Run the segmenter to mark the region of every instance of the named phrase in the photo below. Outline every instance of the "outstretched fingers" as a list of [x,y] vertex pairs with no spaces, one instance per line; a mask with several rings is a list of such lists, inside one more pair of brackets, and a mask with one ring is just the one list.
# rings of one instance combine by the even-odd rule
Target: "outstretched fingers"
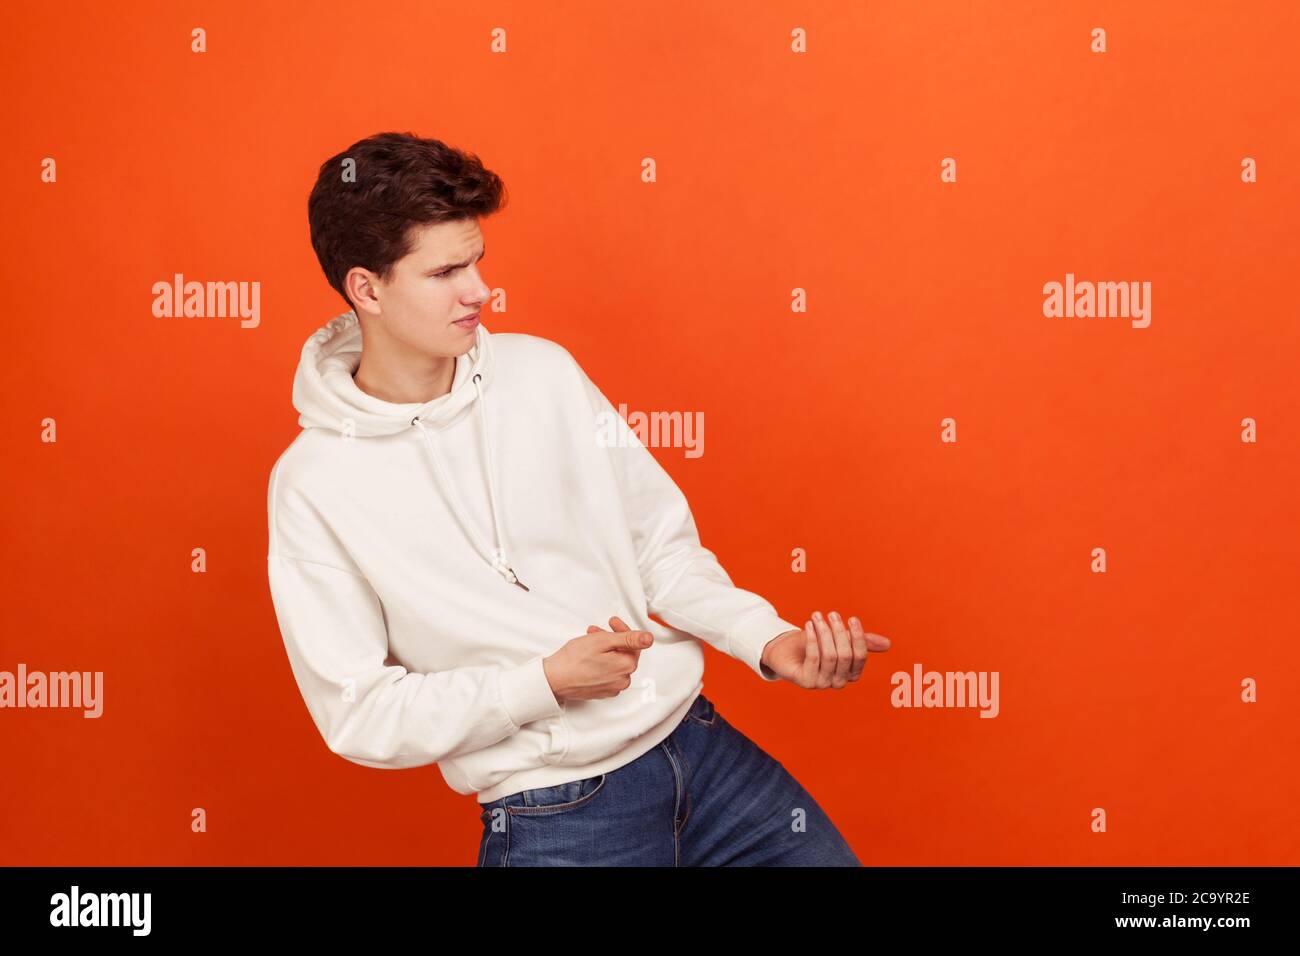
[[838,612],[831,611],[828,618],[836,649],[837,658],[831,685],[834,689],[841,689],[849,683],[851,670],[854,662],[854,652],[850,634]]
[[819,638],[811,620],[805,623],[804,630],[806,643],[801,675],[802,686],[809,688],[819,688],[819,676],[821,663],[820,658]]
[[835,637],[820,611],[813,613],[813,623],[818,639],[820,655],[820,664],[818,672],[816,686],[820,689],[835,686],[835,675],[838,663],[838,653]]
[[849,630],[852,647],[853,659],[848,681],[858,681],[867,663],[869,651],[868,639],[859,619],[854,616],[849,618]]

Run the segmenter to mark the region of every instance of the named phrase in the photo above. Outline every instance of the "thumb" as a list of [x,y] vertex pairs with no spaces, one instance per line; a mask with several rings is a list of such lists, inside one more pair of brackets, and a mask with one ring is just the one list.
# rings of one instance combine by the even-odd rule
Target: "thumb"
[[865,635],[868,642],[868,650],[879,652],[888,650],[892,645],[892,641],[888,637],[870,632]]

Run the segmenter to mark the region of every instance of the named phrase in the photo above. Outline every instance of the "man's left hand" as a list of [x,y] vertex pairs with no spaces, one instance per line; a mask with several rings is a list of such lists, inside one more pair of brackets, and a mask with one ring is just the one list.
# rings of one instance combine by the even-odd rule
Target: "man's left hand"
[[893,645],[889,638],[865,631],[857,617],[849,617],[847,629],[838,612],[832,611],[827,619],[818,610],[802,629],[785,632],[767,643],[762,652],[761,663],[780,677],[807,689],[841,689],[849,683],[857,681],[866,665],[869,653],[885,652]]

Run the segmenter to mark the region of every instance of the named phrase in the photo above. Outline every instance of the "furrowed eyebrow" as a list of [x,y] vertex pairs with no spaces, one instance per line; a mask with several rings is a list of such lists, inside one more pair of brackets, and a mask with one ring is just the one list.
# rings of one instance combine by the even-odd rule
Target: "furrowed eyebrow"
[[431,267],[427,273],[431,274],[455,268],[462,268],[472,263],[480,260],[485,256],[486,250],[485,246],[475,258],[458,262],[445,264],[440,266]]

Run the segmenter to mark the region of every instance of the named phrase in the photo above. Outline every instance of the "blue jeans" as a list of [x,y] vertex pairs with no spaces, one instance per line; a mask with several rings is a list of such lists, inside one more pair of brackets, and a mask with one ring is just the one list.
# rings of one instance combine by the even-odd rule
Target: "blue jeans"
[[631,762],[606,773],[567,783],[517,792],[480,805],[483,826],[477,866],[862,866],[834,825],[812,797],[783,766],[725,720],[702,693],[667,739]]

